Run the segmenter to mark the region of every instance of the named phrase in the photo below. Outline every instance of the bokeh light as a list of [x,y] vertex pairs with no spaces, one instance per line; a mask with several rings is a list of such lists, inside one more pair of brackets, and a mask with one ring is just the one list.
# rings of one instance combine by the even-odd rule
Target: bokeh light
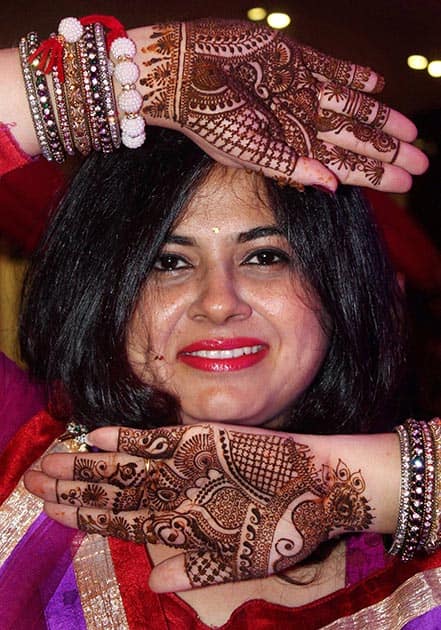
[[423,70],[427,68],[428,64],[428,59],[424,56],[420,54],[412,54],[414,55],[410,55],[407,59],[407,63],[410,68],[416,70]]
[[249,20],[254,21],[260,21],[265,19],[267,15],[267,12],[265,8],[261,7],[256,7],[249,9],[247,12],[247,16]]
[[291,19],[288,14],[275,12],[269,14],[267,18],[267,22],[270,27],[276,29],[282,29],[287,27],[291,23]]
[[436,78],[441,77],[441,60],[432,60],[428,65],[427,70],[430,76],[434,77]]

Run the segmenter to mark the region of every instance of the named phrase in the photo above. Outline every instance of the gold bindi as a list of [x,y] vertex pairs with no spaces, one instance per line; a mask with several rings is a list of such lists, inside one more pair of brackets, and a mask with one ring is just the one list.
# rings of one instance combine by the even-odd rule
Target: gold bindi
[[220,232],[220,228],[218,227],[213,227],[212,229],[213,233],[218,234]]

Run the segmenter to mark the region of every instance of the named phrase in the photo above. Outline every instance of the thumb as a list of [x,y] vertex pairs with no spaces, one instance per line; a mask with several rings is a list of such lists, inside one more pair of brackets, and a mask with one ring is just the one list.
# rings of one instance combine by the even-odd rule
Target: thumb
[[181,553],[166,560],[155,566],[152,571],[149,580],[149,585],[152,591],[159,593],[176,592],[190,590],[192,586],[186,572],[185,564],[185,558],[186,554]]
[[209,550],[188,551],[187,553],[174,556],[162,562],[153,568],[149,581],[149,585],[152,591],[159,593],[187,591],[196,588],[233,581],[233,574],[230,565],[220,554]]

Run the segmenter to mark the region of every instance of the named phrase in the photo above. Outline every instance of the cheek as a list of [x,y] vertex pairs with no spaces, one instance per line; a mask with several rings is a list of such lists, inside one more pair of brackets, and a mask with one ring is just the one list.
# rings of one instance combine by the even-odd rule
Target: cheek
[[[129,327],[129,335],[127,348],[130,362],[133,366],[135,362],[150,361],[151,372],[155,373],[160,365],[162,370],[167,363],[173,360],[176,349],[177,340],[185,331],[186,301],[178,298],[174,292],[167,292],[167,296],[155,291],[153,295],[146,295],[139,304],[135,312]],[[160,362],[156,360],[158,356],[162,357]]]
[[322,325],[320,319],[320,313],[299,302],[294,308],[280,316],[281,324],[284,330],[285,347],[287,352],[297,357],[306,369],[309,363],[312,370],[318,368],[323,360],[329,346],[329,338]]

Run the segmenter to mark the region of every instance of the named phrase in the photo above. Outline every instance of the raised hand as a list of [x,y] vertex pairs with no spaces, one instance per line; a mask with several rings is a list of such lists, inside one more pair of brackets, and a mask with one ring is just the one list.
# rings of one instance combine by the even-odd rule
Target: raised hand
[[285,570],[307,556],[324,540],[345,531],[360,531],[368,528],[374,519],[365,492],[365,484],[360,471],[353,472],[341,461],[330,467],[306,445],[288,437],[268,432],[206,425],[155,429],[150,431],[110,428],[98,430],[92,434],[93,443],[114,453],[88,453],[48,456],[43,462],[43,472],[27,473],[26,484],[28,488],[51,503],[46,504],[47,513],[62,522],[88,532],[114,536],[140,543],[159,543],[184,551],[157,568],[155,584],[162,590],[184,590],[194,587],[266,576]]
[[390,191],[405,191],[411,186],[411,174],[421,174],[427,167],[427,160],[423,153],[408,143],[415,139],[416,130],[413,124],[401,114],[388,108],[368,95],[382,89],[383,79],[370,69],[333,58],[296,43],[279,32],[245,22],[204,20],[186,23],[168,23],[150,27],[140,35],[141,90],[145,94],[143,111],[149,123],[181,129],[215,159],[226,164],[260,170],[266,175],[292,185],[312,184],[335,190],[338,181]]

